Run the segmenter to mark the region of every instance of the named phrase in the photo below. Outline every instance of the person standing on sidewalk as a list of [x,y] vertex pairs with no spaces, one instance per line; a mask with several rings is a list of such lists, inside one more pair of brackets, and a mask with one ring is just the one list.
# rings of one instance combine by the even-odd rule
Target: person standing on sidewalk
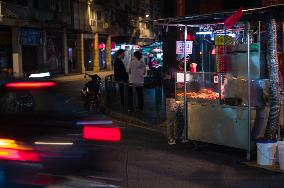
[[136,94],[137,92],[138,105],[138,109],[142,111],[143,111],[144,101],[143,89],[144,81],[144,77],[146,73],[146,68],[145,64],[142,59],[142,53],[139,51],[137,51],[133,53],[134,56],[132,60],[128,66],[129,76],[129,81],[131,84],[134,89],[135,87]]
[[117,83],[118,82],[120,92],[121,104],[123,108],[125,106],[124,95],[124,86],[127,82],[128,84],[128,74],[127,74],[125,66],[122,60],[124,58],[125,54],[125,50],[121,49],[120,49],[116,52],[117,54],[117,56],[114,63],[114,79]]

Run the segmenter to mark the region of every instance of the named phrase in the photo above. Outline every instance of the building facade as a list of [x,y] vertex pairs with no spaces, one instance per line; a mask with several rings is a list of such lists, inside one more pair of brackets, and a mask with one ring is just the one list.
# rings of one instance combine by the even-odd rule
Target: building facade
[[119,43],[138,44],[142,45],[150,43],[156,39],[156,33],[151,23],[139,22],[145,19],[151,19],[157,16],[154,10],[161,11],[161,7],[157,6],[156,0],[117,0],[111,1],[95,0],[31,0],[4,0],[0,2],[0,67],[1,71],[5,69],[10,71],[16,76],[28,75],[35,72],[49,71],[55,74],[67,74],[73,72],[83,72],[87,70],[96,72],[111,69],[111,49],[114,43]]
[[35,72],[42,71],[50,71],[56,73],[64,73],[67,62],[67,48],[63,48],[67,46],[67,31],[71,26],[71,1],[65,0],[56,1],[52,0],[47,1],[33,0],[23,0],[19,1],[15,0],[3,0],[1,3],[0,38],[4,39],[0,43],[0,66],[1,70],[10,68],[15,76],[21,76]]
[[[86,70],[97,72],[104,70],[110,70],[112,67],[111,63],[112,59],[111,53],[116,44],[133,44],[144,45],[153,42],[156,38],[155,31],[151,23],[140,22],[144,19],[151,19],[154,14],[154,0],[117,0],[109,1],[98,0],[94,1],[88,1],[88,7],[85,7],[87,15],[82,15],[84,11],[81,11],[80,19],[87,17],[89,27],[80,30],[84,31],[83,38],[84,65]],[[73,25],[78,25],[78,21]],[[79,15],[78,13],[73,15]]]

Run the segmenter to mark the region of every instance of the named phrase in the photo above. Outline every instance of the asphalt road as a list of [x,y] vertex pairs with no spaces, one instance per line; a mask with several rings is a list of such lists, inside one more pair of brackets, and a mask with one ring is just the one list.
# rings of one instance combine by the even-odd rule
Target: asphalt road
[[[284,175],[282,174],[245,166],[242,162],[245,158],[245,152],[240,150],[215,146],[202,143],[195,144],[191,143],[182,144],[180,143],[174,146],[169,146],[166,139],[161,133],[151,130],[146,127],[140,127],[122,122],[115,121],[122,130],[122,139],[121,143],[114,145],[102,145],[100,149],[107,151],[107,155],[95,160],[91,159],[87,162],[97,165],[96,171],[87,172],[82,169],[82,172],[78,172],[78,177],[68,177],[69,181],[63,185],[53,186],[56,187],[94,187],[97,180],[124,187],[137,188],[139,187],[144,188],[160,187],[167,188],[183,188],[228,187],[245,187],[268,188],[284,187]],[[80,96],[80,91],[86,81],[81,79],[71,80],[61,80],[55,90],[57,92],[64,96],[65,108],[79,114],[90,115],[97,118],[109,118],[99,113],[91,114],[85,110]]]

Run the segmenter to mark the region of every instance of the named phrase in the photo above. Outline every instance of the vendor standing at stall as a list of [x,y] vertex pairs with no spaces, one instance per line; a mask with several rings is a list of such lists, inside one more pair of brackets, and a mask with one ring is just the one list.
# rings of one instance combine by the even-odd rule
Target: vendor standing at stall
[[128,66],[129,76],[129,81],[132,87],[135,88],[136,94],[137,94],[138,104],[138,109],[143,112],[144,100],[143,88],[144,82],[144,77],[146,73],[146,68],[145,64],[142,59],[142,54],[140,51],[136,51],[135,53],[134,51],[134,56],[131,62]]

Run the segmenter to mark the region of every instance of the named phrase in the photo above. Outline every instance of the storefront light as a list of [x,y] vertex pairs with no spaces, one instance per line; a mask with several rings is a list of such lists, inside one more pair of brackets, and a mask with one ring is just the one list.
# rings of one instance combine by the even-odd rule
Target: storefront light
[[211,51],[211,55],[216,55],[216,48],[215,48]]
[[100,43],[99,45],[99,49],[105,49],[105,47],[106,47],[104,43]]
[[220,33],[216,34],[222,36],[226,35],[229,36],[230,36],[234,38],[236,37],[236,34],[234,33],[225,33],[227,34],[223,33],[218,34]]
[[163,53],[158,53],[157,56],[157,58],[162,59]]
[[44,73],[31,74],[29,77],[30,78],[39,78],[50,77],[50,73],[48,72]]

